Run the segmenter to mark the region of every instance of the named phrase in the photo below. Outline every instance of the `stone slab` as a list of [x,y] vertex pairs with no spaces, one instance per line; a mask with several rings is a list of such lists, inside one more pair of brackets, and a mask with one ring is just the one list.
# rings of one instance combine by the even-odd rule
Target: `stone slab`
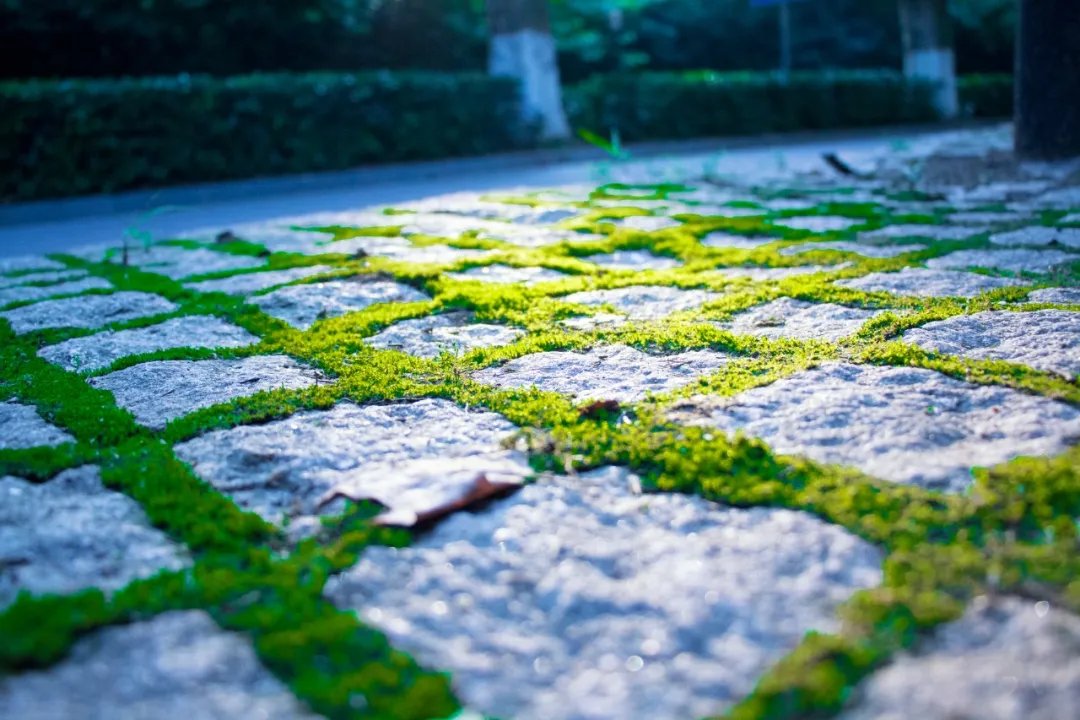
[[775,219],[771,223],[777,226],[790,229],[803,230],[815,233],[823,233],[849,230],[854,227],[865,224],[867,220],[863,219],[835,216],[806,215],[808,216],[794,216]]
[[1080,375],[1080,313],[1056,310],[1042,310],[1031,312],[996,312],[992,311],[957,316],[906,331],[903,335],[903,340],[935,352],[975,359],[1007,361],[1062,375],[1071,380]]
[[1080,304],[1080,288],[1046,288],[1031,292],[1028,297],[1028,302],[1040,302],[1070,304]]
[[162,429],[170,421],[202,408],[260,392],[278,389],[295,390],[311,386],[326,378],[319,372],[281,354],[224,360],[219,359],[196,361],[155,361],[141,364],[87,380],[92,386],[112,392],[118,405],[132,412],[138,422],[153,429]]
[[622,402],[635,402],[643,399],[650,393],[663,393],[688,384],[719,369],[730,360],[725,354],[709,350],[690,351],[669,355],[653,355],[622,344],[593,348],[586,352],[553,351],[525,355],[499,366],[487,368],[473,374],[473,379],[481,383],[505,389],[532,388],[569,395],[576,400],[616,400]]
[[[189,248],[167,245],[153,245],[147,248],[137,247],[129,249],[128,259],[130,264],[152,273],[163,275],[176,280],[190,276],[253,268],[265,265],[265,259],[244,255],[239,255],[202,248]],[[113,258],[112,262],[119,262],[118,258]]]
[[511,344],[524,334],[522,330],[508,326],[473,322],[473,314],[462,310],[398,322],[364,341],[369,346],[385,350],[395,350],[419,357],[434,358],[445,352],[460,355],[475,349],[501,346]]
[[221,292],[229,294],[245,296],[275,287],[322,274],[334,272],[336,268],[323,265],[316,265],[252,273],[245,273],[228,277],[186,284],[189,289],[201,292]]
[[56,666],[0,680],[0,716],[25,720],[55,720],[62,718],[93,720],[219,720],[227,718],[261,718],[277,720],[314,720],[318,717],[297,700],[290,690],[261,665],[249,640],[242,635],[221,630],[206,612],[192,610],[169,612],[141,622],[99,630],[76,641],[69,655]]
[[627,229],[645,232],[653,232],[682,226],[682,223],[669,217],[659,216],[632,216],[620,218],[607,218],[602,221],[611,223],[622,229]]
[[199,348],[240,347],[258,342],[258,338],[245,330],[213,316],[191,316],[171,319],[159,324],[141,328],[117,331],[108,331],[89,336],[75,338],[40,349],[38,356],[69,371],[89,372],[105,368],[123,357],[178,348]]
[[323,512],[340,511],[340,505],[325,507],[320,502],[337,488],[377,500],[397,515],[418,512],[458,496],[480,474],[490,474],[490,480],[509,477],[520,479],[532,474],[524,455],[503,446],[517,429],[499,414],[464,409],[444,399],[424,399],[402,403],[359,406],[346,402],[324,411],[301,412],[284,420],[211,432],[176,446],[178,456],[192,465],[198,475],[242,506],[275,523],[287,518],[291,534],[304,534],[318,527],[314,517]]
[[831,250],[854,253],[865,257],[878,258],[889,258],[926,249],[925,245],[912,243],[904,244],[880,245],[874,245],[850,241],[829,241],[803,244],[785,248],[779,251],[781,255],[794,255],[817,250]]
[[45,420],[33,406],[9,400],[5,402],[0,402],[0,449],[23,449],[42,446],[53,446],[76,441],[71,435]]
[[885,292],[903,296],[928,297],[974,297],[983,293],[1000,288],[1024,284],[1021,280],[1013,278],[996,277],[961,271],[917,268],[905,268],[897,272],[873,273],[859,278],[837,281],[835,285],[870,292]]
[[413,287],[397,282],[366,276],[358,276],[353,278],[286,286],[251,299],[252,303],[268,314],[301,329],[308,329],[319,319],[337,317],[381,303],[423,302],[431,298]]
[[577,292],[563,297],[563,302],[597,307],[608,305],[632,319],[644,321],[658,320],[677,312],[697,309],[706,303],[718,298],[718,294],[702,290],[687,290],[666,286],[656,286],[637,285],[620,288]]
[[784,267],[725,267],[717,268],[718,273],[729,278],[748,278],[756,282],[765,281],[778,281],[794,277],[825,272],[831,272],[848,267],[851,263],[843,263],[833,266],[811,265]]
[[11,476],[0,478],[0,609],[11,603],[22,589],[37,594],[68,594],[91,587],[107,590],[119,589],[133,580],[150,576],[161,570],[176,570],[191,564],[187,553],[163,533],[149,525],[142,510],[133,500],[102,485],[98,469],[94,466],[83,466],[63,473],[44,483],[33,483]]
[[828,303],[819,304],[787,298],[781,298],[738,314],[722,327],[738,334],[746,334],[773,339],[788,338],[836,342],[855,333],[866,321],[883,312],[849,307]]
[[767,236],[743,236],[721,231],[712,231],[700,239],[701,244],[709,248],[752,250],[779,241],[779,238]]
[[1013,272],[1025,272],[1044,273],[1066,263],[1080,260],[1080,255],[1049,249],[1002,249],[1000,250],[963,250],[928,260],[925,265],[932,269],[962,269],[972,267],[980,267]]
[[971,483],[971,467],[995,465],[1021,455],[1053,455],[1064,451],[1080,433],[1080,411],[1067,404],[1001,387],[972,385],[926,369],[829,363],[729,398],[698,396],[675,407],[670,414],[675,421],[761,438],[780,454],[803,455],[820,462],[848,465],[889,481],[919,485],[928,489],[961,492]]
[[454,273],[448,273],[447,276],[461,281],[477,281],[498,284],[509,284],[530,286],[546,282],[553,282],[563,280],[570,276],[564,273],[544,267],[515,267],[497,264],[471,268],[465,271]]
[[1034,226],[992,235],[990,239],[991,244],[1006,246],[1060,246],[1075,249],[1080,249],[1080,229],[1061,228]]
[[7,273],[34,270],[63,270],[65,265],[57,261],[42,256],[34,255],[18,256],[0,258],[0,273]]
[[582,259],[612,270],[629,270],[636,271],[669,269],[680,266],[682,262],[674,258],[657,255],[645,250],[621,250],[612,253],[588,256]]
[[17,334],[52,328],[72,328],[95,329],[114,323],[126,322],[145,317],[173,312],[178,309],[177,305],[159,296],[147,293],[123,291],[104,295],[91,295],[44,301],[0,313],[0,318],[6,319]]
[[867,242],[886,241],[904,238],[923,238],[942,241],[949,240],[964,240],[986,232],[984,228],[958,226],[901,224],[887,226],[876,230],[859,233],[859,238]]
[[83,279],[89,274],[83,270],[56,270],[54,271],[42,271],[16,275],[0,275],[0,291],[6,290],[20,286],[42,283],[53,284]]
[[934,635],[874,674],[858,688],[847,711],[841,714],[842,720],[903,720],[907,718],[1006,720],[1062,720],[1075,716],[1080,703],[1080,618],[1047,603],[1006,596],[990,600],[980,596],[960,619],[941,628]]
[[836,629],[835,608],[856,590],[879,583],[881,555],[864,541],[808,515],[784,510],[728,508],[683,495],[636,495],[627,487],[637,479],[623,469],[607,468],[574,478],[546,478],[474,515],[452,517],[405,549],[370,548],[355,567],[329,581],[325,594],[338,606],[352,608],[427,666],[450,670],[456,692],[476,714],[527,720],[588,720],[702,717],[723,711],[748,692],[764,670],[797,645],[806,631]]

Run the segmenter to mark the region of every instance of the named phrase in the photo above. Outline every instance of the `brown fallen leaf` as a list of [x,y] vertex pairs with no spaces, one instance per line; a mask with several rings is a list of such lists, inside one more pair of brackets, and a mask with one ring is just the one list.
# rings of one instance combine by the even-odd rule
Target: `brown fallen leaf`
[[591,403],[582,407],[579,412],[580,418],[589,418],[594,419],[601,418],[609,414],[618,413],[622,407],[617,400],[599,400]]

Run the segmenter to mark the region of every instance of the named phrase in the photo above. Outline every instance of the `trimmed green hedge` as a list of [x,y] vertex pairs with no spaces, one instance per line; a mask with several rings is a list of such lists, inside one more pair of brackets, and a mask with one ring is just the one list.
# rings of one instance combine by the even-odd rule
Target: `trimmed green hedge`
[[527,145],[532,135],[517,123],[518,88],[514,81],[475,74],[372,72],[253,75],[223,78],[205,76],[83,81],[37,81],[0,83],[0,198],[7,201],[125,190],[134,188],[288,173],[343,169],[362,164],[490,153]]
[[573,126],[603,133],[616,128],[624,141],[673,139],[841,127],[851,127],[933,120],[937,117],[930,100],[930,85],[907,82],[900,73],[888,71],[797,73],[786,83],[773,73],[725,73],[703,71],[686,73],[645,73],[596,76],[569,90],[566,99]]
[[1003,118],[1012,116],[1014,105],[1014,90],[1013,77],[1009,75],[981,74],[963,76],[959,79],[958,88],[961,106],[965,114],[971,117]]

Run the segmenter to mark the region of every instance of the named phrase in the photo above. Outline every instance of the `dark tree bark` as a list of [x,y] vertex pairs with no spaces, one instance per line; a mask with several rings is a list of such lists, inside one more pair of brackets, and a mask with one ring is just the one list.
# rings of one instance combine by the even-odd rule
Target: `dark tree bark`
[[569,136],[569,127],[563,107],[555,43],[550,28],[547,0],[487,0],[488,17],[491,36],[489,71],[493,75],[514,77],[520,81],[522,89],[522,118],[526,123],[538,123],[542,139],[561,139]]
[[929,80],[937,84],[934,97],[935,107],[943,117],[952,118],[959,114],[959,107],[951,24],[947,10],[947,0],[899,0],[900,21],[904,53],[904,74],[913,79]]
[[1080,3],[1076,0],[1020,0],[1020,17],[1017,48],[1015,126],[1017,156],[1029,159],[1050,160],[1080,156]]

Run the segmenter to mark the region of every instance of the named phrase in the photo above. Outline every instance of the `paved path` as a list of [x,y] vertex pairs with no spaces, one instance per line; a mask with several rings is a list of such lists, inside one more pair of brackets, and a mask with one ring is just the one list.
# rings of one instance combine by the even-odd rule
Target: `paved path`
[[[994,131],[843,146],[860,176],[840,176],[820,161],[822,145],[618,166],[599,186],[586,164],[438,180],[201,210],[167,241],[117,247],[104,218],[80,241],[112,241],[58,255],[0,259],[0,718],[178,718],[686,718],[913,717],[1063,720],[1080,704],[1080,602],[1076,520],[1080,511],[1080,198],[1069,166],[1014,167],[993,157],[1009,137]],[[467,183],[517,189],[414,196]]]

